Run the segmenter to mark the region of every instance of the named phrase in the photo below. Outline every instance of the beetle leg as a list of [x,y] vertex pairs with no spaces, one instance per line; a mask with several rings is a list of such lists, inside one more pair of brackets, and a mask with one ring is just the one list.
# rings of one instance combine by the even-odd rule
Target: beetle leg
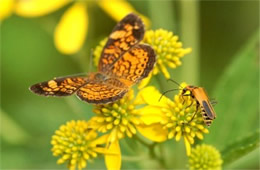
[[182,106],[185,102],[185,101],[183,97],[184,96],[190,96],[190,94],[182,94],[184,95],[180,95],[182,96],[182,101],[183,99]]
[[[197,101],[196,103],[196,109],[195,113],[193,113],[191,120],[190,119],[189,124],[194,118],[198,111],[198,109],[200,105]],[[193,103],[193,102],[192,101],[192,103]]]
[[191,107],[193,104],[194,100],[192,100],[191,104],[185,108]]

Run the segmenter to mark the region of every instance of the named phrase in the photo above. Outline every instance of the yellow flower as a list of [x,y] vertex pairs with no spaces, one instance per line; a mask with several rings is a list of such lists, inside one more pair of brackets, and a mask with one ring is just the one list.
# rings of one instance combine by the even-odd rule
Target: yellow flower
[[94,56],[94,60],[93,61],[95,66],[97,67],[99,62],[100,57],[104,47],[108,39],[109,38],[104,38],[104,39],[99,42],[99,43],[95,48],[93,54]]
[[61,52],[65,54],[72,54],[78,52],[82,46],[85,40],[87,31],[88,29],[88,20],[86,3],[77,2],[66,11],[63,15],[60,21],[57,26],[56,26],[54,35],[55,37],[54,41],[55,43],[56,48]]
[[223,162],[221,158],[221,156],[219,152],[215,147],[208,145],[203,144],[201,145],[197,145],[195,149],[194,147],[191,151],[191,155],[189,157],[189,169],[192,170],[202,170],[207,169],[216,170],[220,170]]
[[[196,103],[192,97],[188,96],[182,96],[181,92],[177,95],[175,95],[173,101],[166,97],[164,97],[159,101],[161,95],[154,87],[150,86],[143,89],[140,93],[137,102],[147,104],[140,112],[150,117],[150,123],[160,123],[160,126],[168,131],[167,138],[170,139],[175,138],[176,141],[179,141],[183,137],[185,143],[187,155],[190,155],[191,149],[191,144],[194,144],[194,138],[203,139],[203,133],[209,133],[208,129],[206,128],[202,117],[200,108],[196,111]],[[187,85],[183,83],[181,86],[184,87]],[[193,119],[192,118],[195,112],[197,112]],[[153,97],[150,95],[153,94]]]
[[[83,1],[61,0],[17,0],[19,1],[11,0],[0,0],[0,21],[7,17],[12,13],[15,12],[17,15],[25,17],[37,17],[46,15],[59,9],[70,3],[70,7],[66,10],[58,24],[55,29],[54,36],[54,42],[57,49],[61,52],[65,54],[73,54],[79,51],[83,45],[87,35],[88,27],[88,15],[87,6],[91,1]],[[97,3],[104,11],[117,21],[121,20],[123,17],[132,12],[139,13],[125,0],[101,0],[97,1],[93,1]],[[141,15],[144,21],[148,24],[149,20],[145,17]]]
[[158,29],[154,31],[150,30],[146,32],[144,37],[143,42],[148,44],[152,46],[157,56],[157,61],[155,66],[153,70],[153,72],[151,72],[149,76],[140,83],[139,88],[141,88],[148,84],[152,76],[152,75],[156,75],[160,72],[162,72],[166,79],[170,79],[170,74],[167,68],[167,67],[173,69],[181,65],[181,63],[180,59],[185,55],[190,53],[191,52],[191,48],[183,48],[178,36],[173,34],[173,32],[162,29]]
[[1,21],[6,18],[10,16],[12,14],[12,10],[14,5],[14,0],[0,0],[0,21]]
[[[157,124],[153,124],[149,123],[149,117],[141,112],[141,110],[137,109],[139,103],[135,102],[134,95],[134,91],[131,89],[123,98],[118,101],[114,103],[103,105],[96,105],[93,112],[97,115],[91,119],[89,123],[91,127],[99,132],[107,134],[107,145],[108,147],[112,144],[127,136],[127,137],[132,138],[138,131],[147,138],[157,142],[161,142],[167,140],[167,131]],[[114,145],[114,149],[121,151],[118,144],[116,148]],[[110,149],[112,153],[116,152],[112,149]]]
[[98,138],[97,135],[98,135],[96,131],[90,128],[87,122],[82,120],[83,121],[77,120],[79,121],[71,121],[66,123],[66,125],[62,125],[55,133],[52,137],[51,144],[53,145],[52,150],[54,156],[60,156],[57,162],[58,164],[62,164],[66,162],[68,163],[68,169],[81,169],[87,167],[87,160],[95,158],[100,154],[104,154],[109,157],[113,156],[116,157],[120,156],[118,153],[114,152],[113,153],[106,149],[100,146],[103,144],[105,144],[107,136],[103,136]]
[[[103,133],[110,132],[108,142],[112,143],[126,136],[131,137],[136,134],[138,130],[145,136],[150,136],[152,133],[146,134],[147,131],[152,131],[150,127],[150,123],[143,123],[148,122],[150,118],[143,114],[140,109],[137,109],[138,103],[134,99],[134,91],[131,89],[122,99],[114,103],[103,105],[97,105],[93,111],[98,115],[91,119],[90,123],[93,128]],[[160,134],[154,134],[157,133],[162,133],[160,130],[151,135],[157,135],[153,137],[158,141],[162,141],[167,138],[162,138]]]
[[98,116],[93,117],[90,121],[91,126],[98,131],[104,133],[110,131],[110,136],[108,140],[111,143],[126,136],[131,137],[136,134],[136,125],[140,125],[140,121],[136,112],[135,107],[132,103],[132,100],[134,96],[134,94],[133,90],[130,90],[130,91],[125,97],[118,101],[114,103],[103,105],[97,105],[94,110],[94,113],[98,114],[96,115]]

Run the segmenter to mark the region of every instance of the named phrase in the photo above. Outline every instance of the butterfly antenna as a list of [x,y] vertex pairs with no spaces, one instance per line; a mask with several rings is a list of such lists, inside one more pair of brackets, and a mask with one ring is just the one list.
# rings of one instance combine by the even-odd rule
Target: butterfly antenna
[[181,90],[179,89],[170,89],[172,90],[168,90],[164,92],[163,92],[159,99],[159,102],[162,98],[166,93],[178,90]]

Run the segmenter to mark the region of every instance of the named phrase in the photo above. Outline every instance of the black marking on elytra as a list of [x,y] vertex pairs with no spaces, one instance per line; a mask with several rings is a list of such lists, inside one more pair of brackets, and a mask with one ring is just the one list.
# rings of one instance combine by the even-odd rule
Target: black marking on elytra
[[214,116],[212,112],[211,111],[210,107],[206,101],[202,101],[203,107],[205,110],[209,118],[210,117],[212,119],[214,119]]

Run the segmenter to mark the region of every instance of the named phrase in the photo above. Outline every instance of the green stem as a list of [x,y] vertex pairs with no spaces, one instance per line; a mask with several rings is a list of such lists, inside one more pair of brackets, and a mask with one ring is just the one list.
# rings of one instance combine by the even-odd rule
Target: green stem
[[163,164],[165,168],[166,167],[166,163],[164,155],[165,155],[165,151],[163,145],[159,145],[160,155],[160,163],[162,166]]
[[139,157],[135,156],[124,156],[123,154],[122,159],[123,161],[134,162],[138,162],[142,160],[148,160],[150,157],[146,155],[138,156]]
[[[157,76],[153,76],[155,77],[160,89],[160,91],[164,91],[166,86],[168,86],[164,83],[163,83],[159,75],[155,75]],[[166,81],[165,80],[165,82],[166,82]]]
[[156,147],[158,143],[154,142],[152,143],[148,143],[140,138],[138,135],[135,135],[134,138],[136,139],[145,146],[149,149],[149,156],[150,158],[158,161],[162,169],[166,169],[166,166],[164,158],[162,156],[158,156],[155,151],[155,145]]
[[[174,10],[174,1],[159,1],[153,0],[155,1],[147,1],[148,10],[151,21],[153,26],[152,28],[155,29],[162,28],[172,30],[176,27],[176,18],[173,8]],[[154,12],[155,11],[157,12]]]
[[155,152],[155,147],[157,143],[154,143],[150,145],[149,148],[149,152],[150,156],[152,159],[156,159],[157,157],[156,153]]
[[137,147],[132,147],[133,144],[128,141],[127,139],[123,139],[121,143],[124,147],[127,153],[134,154],[137,152]]
[[155,145],[156,147],[157,143],[152,143],[154,144],[150,145],[149,149],[149,153],[151,158],[158,161],[161,168],[162,169],[167,169],[166,166],[165,159],[161,156],[157,155],[155,151]]
[[84,115],[87,113],[83,111],[83,108],[82,110],[79,104],[77,100],[76,102],[73,98],[65,98],[65,101],[71,109],[73,113],[74,114],[75,114],[80,118],[84,118]]
[[134,135],[134,138],[144,145],[149,148],[151,146],[155,144],[153,143],[149,143],[141,139],[138,135]]
[[[152,0],[154,1],[147,1],[147,7],[150,19],[152,24],[152,28],[153,30],[161,28],[168,30],[176,30],[176,18],[175,11],[172,9],[175,9],[175,2],[170,0],[160,1]],[[164,91],[168,85],[163,76],[156,75],[155,77],[161,91]]]
[[181,22],[181,34],[180,36],[185,48],[186,47],[192,47],[192,53],[188,55],[183,58],[183,63],[184,63],[181,68],[181,77],[182,79],[191,83],[197,84],[199,79],[199,59],[200,61],[199,54],[199,2],[197,1],[179,1],[180,2],[181,16],[180,20]]

